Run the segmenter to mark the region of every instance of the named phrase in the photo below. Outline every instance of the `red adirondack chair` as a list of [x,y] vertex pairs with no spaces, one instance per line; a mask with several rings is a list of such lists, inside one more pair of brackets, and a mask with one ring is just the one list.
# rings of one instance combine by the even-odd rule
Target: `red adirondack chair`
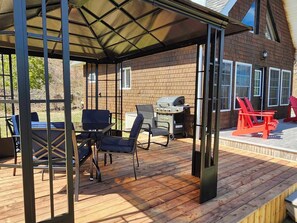
[[[255,111],[250,101],[246,96],[244,99],[244,101],[249,112],[255,113],[260,112],[260,114],[264,112],[267,113],[269,112],[273,114],[273,116],[275,115],[276,111],[277,110],[271,110],[259,111]],[[258,118],[256,117],[258,116],[254,116],[250,117],[252,118],[254,124],[258,124],[259,122]],[[278,125],[278,120],[274,119],[274,122],[277,122]]]
[[[259,133],[263,132],[263,138],[267,139],[269,135],[270,131],[274,130],[277,128],[278,122],[277,120],[273,118],[274,114],[273,112],[249,112],[243,100],[238,97],[237,96],[237,100],[240,106],[238,117],[237,129],[231,134],[235,136],[246,134]],[[261,123],[253,123],[252,118],[253,116],[258,117],[256,116],[260,116],[264,118],[263,122]]]
[[[293,96],[291,96],[289,100],[290,100],[290,104],[288,108],[288,111],[287,118],[284,119],[284,122],[288,122],[291,121],[296,122],[297,120],[297,98]],[[295,113],[295,117],[291,117],[291,109],[293,109],[294,113]]]

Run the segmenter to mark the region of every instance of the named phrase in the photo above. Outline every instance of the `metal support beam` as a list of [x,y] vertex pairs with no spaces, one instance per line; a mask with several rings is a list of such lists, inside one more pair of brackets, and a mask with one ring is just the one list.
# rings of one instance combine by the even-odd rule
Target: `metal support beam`
[[[223,53],[224,29],[212,25],[208,25],[207,38],[204,55],[204,71],[199,71],[198,66],[200,54],[197,47],[197,57],[195,105],[194,132],[192,162],[192,175],[200,177],[200,203],[202,203],[216,197],[217,193],[218,160],[219,133],[220,123],[219,124],[220,116],[220,81]],[[203,76],[203,98],[198,97],[198,84],[202,74]],[[202,99],[202,121],[200,125],[199,120],[198,104]],[[200,141],[197,138],[197,132],[201,130]],[[212,114],[214,110],[216,113]]]
[[23,187],[24,209],[25,217],[24,215],[25,222],[32,223],[36,222],[35,203],[34,182],[32,152],[32,142],[31,121],[30,96],[29,72],[28,61],[28,52],[27,29],[26,6],[26,0],[14,0],[14,17],[15,39],[16,56],[17,64],[18,81],[19,105],[22,109],[20,109],[20,130],[21,134],[20,141],[22,151],[22,165]]
[[69,37],[68,13],[68,1],[62,0],[61,3],[61,19],[62,23],[61,30],[62,35],[63,65],[63,77],[64,83],[63,81],[64,91],[64,101],[65,99],[64,106],[65,123],[66,149],[66,168],[67,179],[68,213],[68,222],[74,222],[74,216],[73,185],[73,155],[72,134],[71,111],[71,97],[70,74],[70,60]]

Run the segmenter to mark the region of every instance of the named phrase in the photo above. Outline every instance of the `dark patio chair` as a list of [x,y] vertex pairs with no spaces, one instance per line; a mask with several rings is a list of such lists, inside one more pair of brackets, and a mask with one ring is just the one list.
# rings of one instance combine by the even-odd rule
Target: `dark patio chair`
[[[64,123],[51,123],[50,145],[52,149],[52,158],[53,170],[57,171],[61,170],[66,171],[66,162],[65,139],[65,134]],[[75,201],[78,201],[79,187],[80,176],[79,172],[80,168],[85,161],[90,157],[90,171],[91,179],[93,176],[93,162],[93,155],[91,147],[90,139],[80,142],[82,143],[77,144],[76,136],[73,128],[72,133],[73,159],[73,169],[75,173]],[[44,170],[48,169],[48,145],[47,138],[48,134],[45,123],[43,128],[37,127],[39,128],[32,128],[32,140],[33,158],[34,168]]]
[[[84,109],[82,112],[82,124],[95,123],[111,123],[112,121],[112,112],[111,114],[109,110],[94,110]],[[82,141],[89,138],[93,139],[96,142],[101,140],[102,134],[100,133],[82,133],[77,135],[77,139],[78,141]],[[106,154],[105,153],[104,158],[104,163],[106,166],[107,160]],[[112,161],[112,156],[113,155],[109,154],[110,160],[111,163]],[[88,128],[86,124],[84,128]]]
[[[136,105],[137,112],[138,114],[142,114],[144,118],[144,122],[142,126],[142,130],[146,132],[148,132],[148,142],[146,143],[140,143],[137,145],[141,148],[145,149],[149,149],[151,143],[152,143],[167,147],[169,142],[170,136],[169,130],[171,125],[167,122],[155,120],[157,119],[154,116],[154,112],[153,105],[149,104],[150,105]],[[153,136],[166,136],[167,140],[165,144],[160,143],[156,142],[151,142],[151,137],[155,137]],[[146,145],[147,144],[146,148],[142,145]]]
[[135,179],[137,179],[135,165],[135,153],[136,155],[137,165],[139,168],[139,164],[137,152],[137,139],[139,135],[143,123],[144,117],[140,114],[138,114],[134,122],[128,138],[113,136],[103,136],[101,141],[97,148],[97,153],[101,152],[111,154],[115,153],[120,154],[129,154],[133,156],[133,167]]
[[[112,116],[109,110],[83,110],[82,113],[82,123],[85,129],[88,126],[83,124],[94,123],[111,123]],[[76,136],[78,140],[83,140],[89,138],[91,138],[96,141],[101,139],[101,134],[86,133],[82,133]]]
[[[14,148],[14,164],[17,164],[17,153],[20,152],[20,140],[19,121],[19,115],[12,115],[11,117],[6,119],[6,123],[8,127],[13,140]],[[31,121],[35,121],[38,122],[39,120],[38,113],[36,112],[32,112],[31,115]],[[15,176],[16,172],[16,168],[14,168],[13,171],[13,176]]]

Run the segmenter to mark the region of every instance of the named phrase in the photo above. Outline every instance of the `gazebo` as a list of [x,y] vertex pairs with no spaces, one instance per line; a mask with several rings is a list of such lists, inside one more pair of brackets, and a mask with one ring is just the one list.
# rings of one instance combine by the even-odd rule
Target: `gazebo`
[[[67,152],[67,174],[68,212],[56,217],[52,209],[50,221],[74,222],[73,199],[73,188],[71,131],[70,59],[84,61],[93,66],[86,66],[86,73],[90,72],[91,67],[95,67],[96,79],[98,83],[98,67],[107,64],[114,64],[116,68],[114,72],[118,73],[123,61],[191,45],[197,45],[197,62],[195,100],[195,112],[192,163],[192,174],[200,178],[200,202],[204,202],[215,197],[217,192],[217,181],[219,134],[220,88],[220,80],[225,36],[247,31],[249,28],[234,20],[187,0],[104,0],[100,1],[92,0],[44,0],[40,1],[30,0],[9,0],[0,2],[0,54],[16,54],[18,83],[18,99],[4,97],[0,102],[5,105],[12,104],[20,107],[20,123],[22,154],[22,166],[25,215],[25,222],[35,222],[34,184],[33,171],[31,123],[30,117],[31,103],[43,103],[50,114],[51,103],[63,103],[65,113],[65,125]],[[32,101],[30,97],[28,55],[44,57],[44,68],[46,96],[44,100]],[[64,98],[59,100],[50,98],[50,88],[48,80],[48,58],[60,58],[63,62]],[[121,119],[122,115],[120,109],[116,114],[116,120]],[[0,164],[0,166],[13,167],[13,165]],[[119,100],[115,103],[122,103],[121,94]],[[51,123],[49,114],[46,122]],[[51,190],[51,203],[54,199]],[[96,107],[98,110],[98,99],[96,99]],[[95,91],[98,92],[98,84]]]

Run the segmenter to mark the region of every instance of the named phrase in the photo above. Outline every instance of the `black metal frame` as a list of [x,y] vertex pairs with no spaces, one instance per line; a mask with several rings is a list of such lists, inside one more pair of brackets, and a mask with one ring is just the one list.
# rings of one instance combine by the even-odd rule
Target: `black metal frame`
[[[106,109],[110,111],[113,116],[115,123],[113,130],[117,131],[120,130],[119,132],[123,130],[123,126],[122,124],[123,118],[122,113],[123,109],[122,88],[120,87],[121,81],[121,72],[119,72],[119,66],[122,70],[122,62],[118,67],[118,64],[114,64],[115,68],[114,79],[108,80],[108,65],[110,64],[105,64],[106,68],[105,79],[99,79],[99,65],[104,67],[104,64],[94,63],[89,63],[87,62],[85,66],[85,71],[86,77],[85,81],[86,89],[85,94],[86,101],[86,105],[85,109]],[[88,77],[90,73],[95,73],[96,81],[95,83],[89,83]],[[101,107],[99,103],[98,97],[105,98],[105,107]],[[112,80],[115,84],[114,89],[109,90],[110,88],[108,84]],[[111,102],[107,99],[112,97],[116,99],[113,103]],[[101,85],[100,82],[105,82],[105,86]],[[108,94],[113,91],[115,95],[110,95]],[[93,98],[95,98],[95,102],[93,104]],[[114,103],[114,109],[111,108],[113,104]],[[95,91],[93,88],[95,84]],[[95,67],[95,70],[92,68]]]
[[[36,222],[35,198],[34,185],[33,163],[31,122],[31,103],[46,103],[47,114],[48,138],[49,139],[51,130],[49,125],[50,121],[50,103],[54,102],[49,98],[48,51],[47,42],[53,39],[47,34],[46,23],[46,14],[47,0],[42,0],[41,9],[42,13],[43,33],[42,38],[44,47],[43,51],[45,79],[46,100],[30,100],[29,70],[28,57],[29,53],[28,46],[28,38],[37,36],[27,32],[26,0],[14,0],[13,8],[15,33],[15,49],[18,72],[22,71],[22,75],[18,75],[18,86],[19,94],[18,99],[20,110],[20,144],[22,148],[22,165],[12,164],[0,164],[2,166],[13,168],[22,168],[23,180],[24,211],[25,213],[24,218],[25,222]],[[49,182],[50,202],[50,217],[49,222],[55,221],[74,222],[73,186],[72,150],[72,136],[71,113],[70,76],[70,62],[69,43],[68,20],[68,1],[62,1],[58,4],[61,8],[61,29],[60,33],[63,38],[57,39],[63,45],[63,54],[62,52],[63,64],[64,100],[59,101],[64,102],[65,114],[66,153],[67,158],[66,162],[67,176],[67,198],[68,212],[55,217],[54,208],[52,159],[48,161],[49,168],[48,170],[50,178]],[[9,101],[6,96],[0,102],[6,104],[11,103],[13,107],[15,102],[13,94],[12,78],[11,80],[11,89],[12,95]],[[10,70],[11,68],[11,53],[14,51],[8,50],[10,61]],[[49,150],[49,155],[51,152],[51,148],[49,140],[48,139]],[[7,52],[2,49],[1,52]],[[12,112],[14,115],[14,106]],[[6,109],[5,113],[7,117]]]
[[[196,73],[196,89],[195,102],[194,133],[192,160],[192,175],[196,176],[200,178],[200,203],[202,203],[216,197],[217,193],[218,170],[219,138],[220,112],[220,92],[221,72],[223,55],[224,37],[224,29],[219,28],[212,25],[208,25],[208,30],[207,41],[205,46],[204,65],[204,71],[200,71],[197,66]],[[203,75],[203,98],[198,98],[198,85],[199,75]],[[200,113],[197,108],[199,101],[202,101],[202,123],[198,123],[197,115]],[[196,137],[197,132],[201,132],[199,143]],[[200,57],[198,49],[197,50],[197,63],[198,65],[198,58]],[[216,114],[212,114],[214,110]]]
[[[14,24],[15,32],[0,31],[0,35],[15,35],[15,49],[1,48],[0,53],[17,53],[17,70],[24,72],[18,76],[19,90],[19,106],[23,108],[20,113],[20,131],[24,133],[20,138],[24,153],[22,158],[25,217],[25,222],[36,222],[35,211],[33,169],[31,148],[32,144],[31,137],[30,103],[34,103],[30,98],[28,67],[28,55],[44,57],[45,65],[45,76],[48,76],[47,69],[48,57],[63,59],[64,100],[58,100],[65,103],[65,114],[67,146],[67,182],[68,204],[68,213],[61,216],[54,216],[53,207],[52,184],[50,189],[51,199],[51,219],[47,222],[54,221],[74,222],[73,189],[71,134],[72,128],[71,124],[70,89],[70,76],[69,59],[85,61],[96,65],[95,107],[99,110],[98,95],[99,91],[98,68],[99,64],[106,65],[106,110],[108,106],[108,82],[107,78],[108,64],[115,64],[115,119],[117,124],[119,116],[122,120],[123,100],[122,90],[118,84],[120,80],[118,72],[122,67],[122,62],[126,60],[196,44],[205,44],[205,52],[204,71],[196,69],[195,123],[193,145],[192,170],[193,175],[200,177],[200,202],[206,201],[216,196],[217,183],[219,126],[220,95],[219,86],[215,90],[214,85],[220,86],[220,79],[223,51],[224,31],[230,19],[210,11],[196,10],[190,7],[191,3],[182,1],[160,0],[144,0],[158,7],[142,15],[144,17],[157,12],[163,9],[178,13],[186,17],[173,23],[177,23],[190,19],[202,20],[207,26],[207,37],[188,39],[175,44],[167,45],[161,42],[152,32],[157,30],[146,30],[136,20],[140,18],[134,18],[122,7],[132,0],[127,0],[119,4],[114,0],[108,0],[115,6],[99,18],[83,7],[77,9],[83,15],[83,10],[96,19],[91,23],[87,22],[86,27],[91,28],[95,23],[100,22],[110,30],[99,37],[93,30],[94,37],[88,37],[81,34],[69,33],[68,24],[83,25],[78,22],[68,20],[68,15],[73,7],[68,8],[68,1],[64,0],[59,4],[53,4],[52,11],[61,5],[61,19],[46,15],[45,8],[49,4],[46,0],[42,0],[42,7],[38,4],[31,7],[40,9],[37,13],[42,16],[44,23],[43,28],[37,27],[43,31],[43,35],[39,35],[27,33],[27,26],[26,21],[32,17],[26,18],[26,0],[14,0]],[[78,45],[74,43],[69,43],[69,36],[85,37],[97,41],[104,51],[106,58],[99,60],[86,55],[70,57],[69,45]],[[145,32],[138,36],[148,34],[161,44],[160,48],[140,50],[129,38],[125,38],[117,31],[131,22],[136,22]],[[136,48],[139,52],[128,53],[114,57],[110,56],[108,52],[114,44],[104,48],[100,43],[99,39],[112,33],[120,36],[126,41]],[[107,24],[102,19],[118,9],[132,20],[123,24],[115,29]],[[51,30],[58,33],[58,37],[47,35],[46,24],[46,18],[59,20],[62,24],[61,30]],[[45,49],[41,52],[28,50],[28,38],[42,39]],[[62,41],[63,49],[55,51],[47,52],[47,44],[48,40],[56,43]],[[197,96],[199,74],[204,76],[203,99]],[[199,112],[197,108],[198,101],[202,101],[202,124],[198,123],[197,116]],[[40,103],[46,103],[47,111],[49,111],[49,104],[53,102],[49,97],[49,90],[47,87],[46,100],[34,101]],[[88,66],[86,66],[86,98],[88,99]],[[196,137],[197,130],[201,128],[200,145]],[[86,46],[92,50],[99,49],[98,47]],[[48,113],[46,122],[50,123],[50,114]],[[50,167],[49,174],[52,181],[52,172]],[[160,29],[172,24],[167,24],[156,29]],[[197,49],[197,62],[200,55]],[[212,133],[214,133],[214,140],[212,143]],[[85,105],[89,107],[88,100]],[[246,31],[242,29],[236,32]],[[122,121],[119,129],[122,129]],[[216,114],[212,115],[215,109]],[[14,99],[10,100],[14,104]]]
[[[1,116],[0,119],[6,120],[9,118],[8,113],[8,106],[11,106],[11,114],[15,114],[15,103],[14,96],[13,81],[12,62],[12,57],[11,53],[7,53],[9,54],[0,54],[0,61],[2,69],[0,71],[0,81],[2,82],[3,88],[3,95],[0,95],[0,101],[4,106],[4,116]],[[2,134],[2,130],[0,133],[0,137],[6,136],[7,137],[9,136],[10,130],[7,126],[4,133],[6,134]],[[9,89],[5,89],[7,88],[5,79],[9,77]],[[6,63],[8,63],[9,71],[7,74],[5,71],[5,67]],[[8,61],[4,62],[4,57],[8,57]]]

